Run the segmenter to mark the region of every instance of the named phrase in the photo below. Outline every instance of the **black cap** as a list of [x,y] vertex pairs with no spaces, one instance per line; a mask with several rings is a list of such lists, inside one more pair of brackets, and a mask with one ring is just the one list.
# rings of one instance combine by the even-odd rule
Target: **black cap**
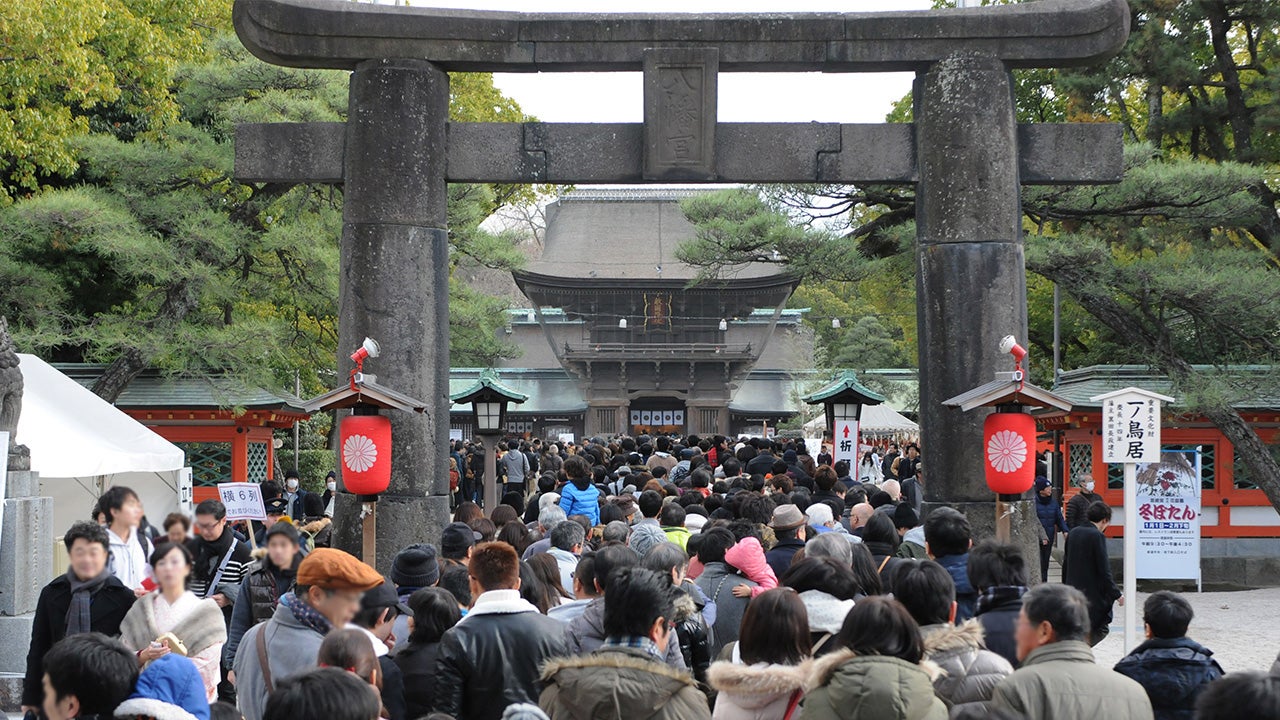
[[413,615],[412,611],[404,604],[400,600],[394,585],[384,581],[383,583],[365,592],[361,600],[361,608],[366,610],[393,607],[400,613],[406,615]]
[[456,522],[448,525],[442,530],[440,552],[447,557],[465,555],[467,549],[474,546],[481,535],[472,530],[466,523]]
[[284,515],[288,513],[288,503],[283,497],[276,497],[265,501],[264,506],[267,515]]

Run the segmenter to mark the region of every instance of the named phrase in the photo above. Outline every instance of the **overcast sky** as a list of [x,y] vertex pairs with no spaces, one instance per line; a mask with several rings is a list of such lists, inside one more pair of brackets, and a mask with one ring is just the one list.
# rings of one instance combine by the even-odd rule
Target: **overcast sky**
[[[912,76],[908,73],[842,74],[796,73],[760,74],[752,73],[720,73],[718,119],[723,122],[829,122],[868,123],[883,122],[893,103],[909,92]],[[642,89],[640,73],[572,73],[504,74],[495,74],[496,86],[519,103],[524,111],[545,122],[640,122],[642,118]],[[409,0],[414,7],[443,7],[514,11],[705,12],[850,12],[921,9],[931,6],[929,0],[659,0]],[[395,4],[394,0],[378,0],[382,4]]]

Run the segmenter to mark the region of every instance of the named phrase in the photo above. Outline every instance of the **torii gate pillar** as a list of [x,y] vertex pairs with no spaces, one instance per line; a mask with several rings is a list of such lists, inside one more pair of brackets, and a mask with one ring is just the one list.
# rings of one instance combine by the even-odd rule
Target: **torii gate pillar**
[[[344,161],[344,194],[339,293],[339,368],[347,361],[347,354],[367,336],[383,341],[377,367],[407,393],[429,403],[424,413],[393,413],[391,417],[394,441],[391,484],[379,500],[378,557],[372,565],[386,571],[399,548],[436,536],[449,520],[448,475],[442,450],[448,443],[448,245],[446,217],[445,143],[449,96],[449,74],[423,60],[379,59],[359,63],[350,78]],[[336,523],[335,547],[360,548],[359,523]],[[360,509],[356,496],[340,493],[335,517],[358,517]]]
[[[966,413],[940,403],[986,381],[992,368],[1006,363],[994,339],[1010,334],[1027,338],[1026,281],[1022,238],[1017,126],[1009,71],[997,58],[962,53],[945,58],[917,78],[914,101],[919,177],[917,188],[917,302],[920,373],[920,412],[925,504],[954,506],[969,518],[975,538],[995,537],[995,519],[985,478],[985,448],[980,448],[986,412]],[[1037,520],[1029,501],[1010,503],[1012,537],[1020,540],[1025,557],[1036,558],[1035,532],[1021,530]]]

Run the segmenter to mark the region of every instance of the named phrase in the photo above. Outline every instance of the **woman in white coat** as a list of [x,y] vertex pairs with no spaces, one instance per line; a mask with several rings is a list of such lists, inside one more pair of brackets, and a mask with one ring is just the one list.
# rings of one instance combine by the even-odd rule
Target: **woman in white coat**
[[708,672],[708,683],[718,692],[712,716],[714,720],[788,720],[799,715],[799,705],[806,690],[806,682],[811,670],[811,642],[808,617],[805,605],[793,589],[781,587],[764,592],[751,601],[743,617],[739,641],[726,648],[731,656],[729,660],[713,663]]

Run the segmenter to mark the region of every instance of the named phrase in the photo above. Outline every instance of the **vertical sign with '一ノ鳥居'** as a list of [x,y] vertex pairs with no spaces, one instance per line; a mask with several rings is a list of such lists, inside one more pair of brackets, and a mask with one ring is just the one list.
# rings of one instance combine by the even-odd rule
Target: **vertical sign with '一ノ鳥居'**
[[[1124,474],[1123,532],[1124,558],[1123,578],[1124,584],[1122,599],[1127,598],[1125,609],[1125,652],[1131,651],[1137,642],[1138,621],[1137,616],[1136,580],[1141,572],[1139,542],[1145,530],[1143,522],[1164,522],[1142,520],[1140,514],[1138,471],[1139,465],[1161,464],[1161,409],[1163,403],[1173,403],[1173,398],[1136,387],[1129,387],[1090,398],[1101,404],[1103,429],[1102,446],[1104,463],[1123,464]],[[1200,578],[1198,562],[1193,573],[1179,576]],[[1196,557],[1198,561],[1198,524]],[[1198,517],[1198,501],[1195,513]]]
[[1107,463],[1153,463],[1160,459],[1160,398],[1145,393],[1121,391],[1100,397],[1103,404],[1103,461]]
[[1200,575],[1201,454],[1199,449],[1163,450],[1158,462],[1138,465],[1136,469],[1137,539],[1137,576],[1144,579],[1198,579]]

